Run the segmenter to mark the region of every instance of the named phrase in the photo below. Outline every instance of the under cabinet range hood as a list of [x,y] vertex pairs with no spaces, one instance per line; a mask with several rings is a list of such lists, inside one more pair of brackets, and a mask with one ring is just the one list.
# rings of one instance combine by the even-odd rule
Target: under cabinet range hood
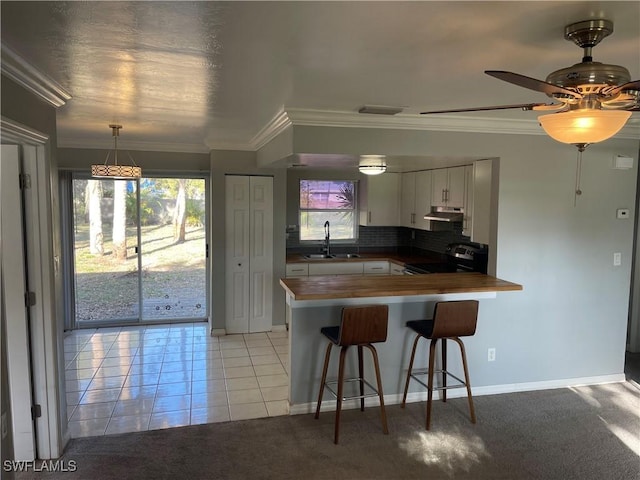
[[432,211],[428,214],[424,216],[425,220],[453,223],[458,222],[462,222],[463,220],[464,209],[457,207],[432,207]]

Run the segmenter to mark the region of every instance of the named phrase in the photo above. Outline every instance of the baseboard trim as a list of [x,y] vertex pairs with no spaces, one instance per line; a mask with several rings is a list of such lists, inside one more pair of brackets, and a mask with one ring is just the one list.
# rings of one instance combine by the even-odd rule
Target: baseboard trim
[[[472,387],[472,393],[474,397],[499,394],[565,388],[625,382],[625,374],[617,374],[536,382],[518,383],[476,387]],[[290,405],[289,410],[290,415],[315,413],[316,402],[303,404]],[[428,392],[423,392],[412,392],[407,395],[407,403],[426,401]],[[402,394],[384,395],[385,405],[401,404],[402,400]],[[447,391],[447,398],[465,397],[467,391],[463,388]],[[333,400],[323,400],[321,411],[335,411],[337,401]],[[343,401],[343,410],[359,408],[360,404],[358,400]],[[376,397],[366,398],[366,406],[378,406],[380,400]],[[437,390],[434,394],[434,401],[441,398]]]
[[273,325],[271,331],[274,332],[280,333],[281,332],[286,332],[287,330],[287,325],[285,324],[281,324],[283,325]]
[[222,328],[223,329],[219,329],[213,328],[211,331],[211,336],[226,336],[226,329]]

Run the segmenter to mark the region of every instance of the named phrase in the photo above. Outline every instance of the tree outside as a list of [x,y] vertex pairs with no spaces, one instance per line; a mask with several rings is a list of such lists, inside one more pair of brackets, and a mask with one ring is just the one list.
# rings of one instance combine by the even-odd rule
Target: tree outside
[[[76,320],[82,321],[132,319],[138,318],[142,290],[142,318],[149,320],[168,318],[201,318],[206,316],[206,290],[205,181],[201,179],[143,178],[140,182],[113,180],[74,180],[74,254],[76,304]],[[137,209],[138,184],[141,203]],[[139,267],[137,250],[141,255],[141,271]],[[138,243],[138,223],[141,235]]]

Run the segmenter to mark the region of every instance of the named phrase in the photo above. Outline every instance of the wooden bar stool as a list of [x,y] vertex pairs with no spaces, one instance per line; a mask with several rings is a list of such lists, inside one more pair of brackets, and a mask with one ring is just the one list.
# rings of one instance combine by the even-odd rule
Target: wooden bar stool
[[[409,383],[412,378],[427,388],[428,394],[426,416],[426,430],[430,429],[432,399],[434,390],[442,390],[442,400],[446,403],[446,389],[466,387],[470,412],[471,422],[475,424],[476,420],[469,378],[468,368],[464,346],[462,341],[459,337],[475,335],[478,310],[478,300],[457,301],[438,302],[435,306],[433,319],[408,321],[406,325],[417,333],[413,346],[403,395],[402,408],[405,407]],[[447,371],[447,340],[454,340],[460,348],[465,379],[464,381]],[[417,346],[420,338],[430,339],[429,357],[428,368],[412,370]],[[442,338],[442,367],[439,371],[435,369],[435,351],[437,343]],[[442,373],[442,386],[434,388],[434,373]],[[447,376],[454,378],[460,384],[447,385]],[[418,376],[428,374],[428,384],[424,383]]]
[[[320,409],[325,386],[337,398],[334,443],[338,445],[339,435],[340,417],[343,400],[360,399],[360,410],[364,411],[365,397],[379,396],[383,430],[384,434],[388,434],[387,420],[384,407],[383,392],[377,352],[372,344],[387,341],[388,305],[368,305],[343,307],[340,327],[322,327],[321,331],[329,340],[326,352],[315,417],[319,418]],[[357,346],[358,356],[358,377],[345,379],[345,359],[347,350],[351,346]],[[377,382],[377,389],[370,384],[363,376],[363,347],[367,348],[372,354]],[[337,381],[326,381],[330,356],[333,345],[342,347],[340,352],[339,369]],[[343,392],[344,382],[359,382],[359,395],[344,397]],[[373,392],[365,394],[365,386]],[[332,388],[337,385],[337,392]]]

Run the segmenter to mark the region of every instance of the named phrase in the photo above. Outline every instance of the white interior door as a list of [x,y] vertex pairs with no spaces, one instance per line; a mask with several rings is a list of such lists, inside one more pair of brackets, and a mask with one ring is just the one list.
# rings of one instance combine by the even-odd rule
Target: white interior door
[[1,145],[2,169],[0,192],[1,201],[2,247],[1,259],[2,277],[2,296],[4,300],[4,310],[1,317],[6,324],[7,367],[9,380],[9,393],[11,413],[11,426],[13,437],[14,459],[28,461],[35,460],[35,436],[31,413],[32,402],[30,349],[27,310],[25,304],[26,281],[25,272],[21,195],[19,182],[20,166],[19,147],[15,145]]
[[250,258],[249,265],[251,302],[250,300],[249,333],[270,331],[272,327],[273,256],[273,177],[250,177]]
[[273,181],[272,177],[240,176],[228,175],[226,179],[226,219],[225,223],[226,239],[226,296],[226,333],[245,333],[267,331],[271,330],[272,322],[273,256]]

